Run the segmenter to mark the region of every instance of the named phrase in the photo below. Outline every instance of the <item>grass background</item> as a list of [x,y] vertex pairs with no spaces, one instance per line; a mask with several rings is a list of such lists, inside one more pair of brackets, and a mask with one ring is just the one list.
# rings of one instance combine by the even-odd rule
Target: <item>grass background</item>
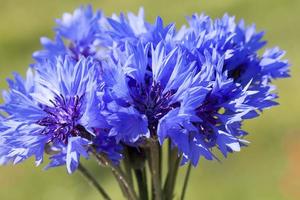
[[[114,12],[137,11],[140,6],[144,7],[148,21],[154,21],[155,16],[159,15],[168,22],[174,22],[178,25],[184,24],[184,17],[195,12],[204,12],[214,17],[220,17],[226,12],[235,16],[239,19],[244,18],[248,24],[255,22],[259,30],[265,30],[269,48],[276,45],[287,51],[287,57],[292,65],[292,78],[275,82],[280,96],[278,100],[281,105],[266,111],[258,118],[245,123],[245,129],[251,133],[247,138],[251,143],[249,147],[242,150],[242,152],[231,155],[220,163],[201,160],[197,169],[193,169],[186,199],[191,200],[221,200],[225,199],[238,200],[296,200],[300,199],[300,153],[300,130],[299,126],[300,110],[299,68],[300,64],[299,50],[300,36],[300,0],[294,0],[200,0],[144,0],[133,0],[129,1],[119,0],[92,0],[88,1],[70,0],[0,0],[0,89],[6,89],[5,78],[15,71],[24,74],[27,67],[32,61],[31,52],[41,48],[39,41],[40,36],[53,37],[54,19],[60,17],[63,12],[70,12],[80,5],[90,3],[95,8],[101,8],[107,16]],[[44,172],[41,167],[35,168],[32,159],[17,166],[10,166],[0,167],[0,200],[17,200],[21,199],[38,200],[58,199],[71,200],[86,200],[99,199],[97,192],[83,181],[80,174],[68,175],[65,168],[57,168]],[[88,161],[88,165],[95,173],[114,199],[122,199],[116,182],[111,179],[108,170],[99,169],[93,161]],[[184,169],[182,167],[177,186],[177,199],[183,177]]]

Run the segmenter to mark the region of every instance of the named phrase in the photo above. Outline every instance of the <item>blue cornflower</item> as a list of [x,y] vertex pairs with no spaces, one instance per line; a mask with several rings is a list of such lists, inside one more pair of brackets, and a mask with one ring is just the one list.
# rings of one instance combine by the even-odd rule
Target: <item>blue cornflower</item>
[[[41,61],[45,59],[55,59],[55,57],[68,55],[78,60],[82,56],[88,57],[89,56],[93,56],[105,45],[101,45],[101,42],[105,42],[106,38],[102,38],[104,29],[102,26],[105,26],[105,18],[100,11],[93,12],[92,7],[88,6],[84,7],[82,6],[74,11],[73,13],[64,13],[61,19],[56,19],[57,27],[55,28],[56,34],[55,40],[53,41],[45,37],[41,37],[41,42],[45,49],[36,52],[32,55],[37,61]],[[66,45],[63,40],[67,41]]]
[[4,93],[5,104],[0,107],[6,114],[5,118],[1,120],[1,128],[6,130],[1,132],[0,155],[1,159],[5,163],[9,162],[18,163],[26,159],[31,156],[35,156],[37,165],[42,162],[44,151],[54,155],[50,157],[51,161],[47,168],[66,164],[69,173],[71,173],[78,167],[80,155],[88,159],[89,148],[93,145],[99,151],[112,156],[114,160],[120,159],[119,149],[114,138],[109,138],[105,129],[107,125],[104,118],[99,112],[101,103],[96,94],[99,86],[99,64],[91,58],[81,58],[78,62],[68,57],[63,58],[59,57],[54,62],[50,61],[42,63],[36,64],[34,74],[30,68],[27,73],[27,77],[24,81],[19,75],[15,74],[15,81],[9,79],[10,90]]
[[[179,116],[172,121],[174,125],[183,126],[179,124],[184,122],[191,123],[193,119],[198,119],[194,111],[190,106],[200,105],[201,102],[211,89],[207,87],[210,83],[209,77],[211,76],[213,68],[206,70],[202,76],[199,74],[197,75],[195,62],[190,62],[185,55],[184,50],[179,47],[167,54],[165,50],[164,42],[160,42],[155,49],[151,43],[145,46],[140,42],[136,47],[127,43],[125,52],[119,52],[122,59],[113,58],[105,63],[103,63],[103,81],[105,82],[103,99],[106,104],[106,111],[109,124],[113,127],[110,132],[110,135],[114,135],[118,138],[128,143],[133,143],[149,137],[159,137],[161,144],[167,136],[166,132],[171,133],[173,129],[163,128],[166,116],[176,113],[178,114],[183,101],[186,103],[186,107],[182,108],[182,111],[187,111],[187,113]],[[186,96],[189,89],[193,95],[188,98]],[[176,145],[182,150],[181,145]]]
[[[86,57],[91,56],[99,60],[104,59],[110,55],[113,49],[120,47],[124,48],[125,42],[137,43],[140,41],[144,44],[151,42],[155,46],[162,40],[169,41],[170,49],[173,44],[173,41],[176,36],[175,24],[163,25],[163,20],[158,16],[154,24],[145,21],[143,8],[140,8],[138,15],[129,12],[126,17],[122,12],[119,16],[113,13],[112,17],[107,17],[100,11],[93,12],[91,6],[77,8],[73,13],[65,13],[61,19],[56,19],[57,27],[55,28],[56,34],[55,40],[53,41],[45,37],[41,37],[41,43],[45,49],[37,51],[33,54],[34,60],[41,61],[47,59],[55,59],[55,57],[68,55],[77,60],[81,55]],[[68,41],[65,44],[64,40]]]
[[[224,64],[228,72],[230,77],[234,78],[237,81],[245,85],[251,80],[253,80],[251,85],[260,84],[261,80],[264,76],[268,76],[271,79],[288,77],[289,70],[287,60],[280,60],[285,53],[278,48],[274,48],[270,50],[266,50],[263,56],[259,56],[258,51],[267,43],[261,39],[264,37],[264,32],[256,32],[255,24],[247,27],[242,19],[239,23],[235,23],[235,18],[226,14],[220,19],[213,20],[204,14],[200,15],[196,14],[189,18],[188,17],[189,27],[184,26],[178,34],[181,37],[182,45],[189,49],[191,53],[197,57],[197,53],[201,53],[205,50],[210,51],[216,49],[218,53],[225,56]],[[278,74],[275,77],[274,74]]]

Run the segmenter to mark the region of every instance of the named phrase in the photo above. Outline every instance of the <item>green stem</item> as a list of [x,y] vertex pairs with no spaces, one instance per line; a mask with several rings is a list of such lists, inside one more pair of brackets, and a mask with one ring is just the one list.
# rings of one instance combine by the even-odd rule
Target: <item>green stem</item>
[[137,180],[139,191],[139,196],[141,200],[148,200],[148,196],[147,179],[146,171],[145,167],[142,169],[135,169],[135,173]]
[[159,161],[159,177],[161,177],[160,179],[162,179],[162,164],[163,164],[162,157],[162,145],[161,147],[158,143],[159,158],[158,163]]
[[125,152],[124,161],[124,165],[125,171],[127,175],[128,179],[130,185],[133,185],[132,170],[130,159],[129,151],[127,147],[125,147],[125,149],[124,154]]
[[137,200],[137,197],[134,190],[132,185],[131,185],[127,179],[126,175],[123,172],[119,166],[115,166],[110,160],[103,155],[102,154],[98,154],[94,149],[92,152],[100,164],[110,168],[112,172],[120,186],[125,196],[130,200]]
[[161,178],[160,173],[161,175],[160,169],[159,154],[159,149],[160,147],[157,140],[153,140],[149,141],[149,166],[152,178],[153,196],[152,196],[154,200],[162,200]]
[[89,183],[90,185],[94,186],[101,195],[102,195],[103,199],[107,200],[111,200],[111,199],[104,189],[102,187],[89,172],[84,166],[79,163],[78,169],[81,173],[86,179]]
[[181,157],[178,157],[178,150],[175,148],[171,149],[171,145],[169,142],[169,149],[168,168],[168,172],[167,177],[165,181],[164,190],[164,194],[165,200],[172,200],[174,195],[174,191],[177,177],[179,165],[180,163]]
[[183,190],[182,188],[181,198],[179,199],[184,200],[185,195],[188,183],[189,177],[190,177],[191,167],[192,166],[191,163],[192,162],[190,162],[187,169],[186,175],[184,181]]

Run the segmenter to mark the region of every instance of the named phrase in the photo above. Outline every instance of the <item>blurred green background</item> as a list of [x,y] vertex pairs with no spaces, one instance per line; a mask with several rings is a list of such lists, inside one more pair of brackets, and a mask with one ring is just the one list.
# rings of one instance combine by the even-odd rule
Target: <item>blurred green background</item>
[[[193,169],[186,199],[191,200],[221,200],[225,199],[238,200],[296,200],[300,199],[300,108],[299,104],[300,100],[300,71],[298,67],[300,63],[299,51],[300,37],[300,0],[294,0],[197,0],[149,0],[145,1],[139,0],[92,0],[88,1],[70,0],[51,0],[47,1],[35,0],[0,0],[0,89],[6,88],[5,78],[15,71],[24,74],[27,66],[32,62],[31,57],[32,52],[41,48],[39,41],[40,36],[53,37],[54,18],[60,18],[63,12],[70,12],[80,5],[90,3],[95,8],[102,9],[107,16],[114,12],[127,11],[137,11],[141,5],[145,8],[147,19],[153,22],[155,16],[160,15],[168,22],[175,22],[178,26],[184,23],[184,17],[195,12],[204,12],[214,17],[220,17],[226,12],[235,16],[239,19],[244,18],[248,24],[255,22],[259,30],[265,30],[269,48],[276,45],[287,51],[287,57],[292,65],[292,78],[274,82],[278,87],[280,105],[263,113],[261,117],[250,121],[245,124],[245,129],[251,133],[247,138],[251,143],[248,148],[244,148],[242,152],[231,155],[220,163],[201,160],[197,169]],[[79,174],[68,175],[64,167],[54,169],[44,172],[42,167],[34,167],[33,160],[29,160],[17,166],[8,166],[0,167],[0,200],[17,200],[21,199],[38,200],[62,199],[67,200],[84,200],[100,199],[96,191],[88,186]],[[88,165],[95,173],[114,199],[122,199],[116,182],[111,179],[108,171],[98,168],[93,161],[88,161]],[[177,199],[182,183],[184,169],[182,167],[177,186]]]

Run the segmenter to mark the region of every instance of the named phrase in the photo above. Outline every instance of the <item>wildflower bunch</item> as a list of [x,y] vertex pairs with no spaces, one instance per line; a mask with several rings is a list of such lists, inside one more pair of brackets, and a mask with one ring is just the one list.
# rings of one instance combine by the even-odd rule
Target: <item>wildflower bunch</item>
[[[200,15],[195,14],[187,18],[188,24],[177,30],[174,24],[163,25],[163,20],[158,16],[154,23],[145,22],[143,9],[140,9],[138,15],[131,13],[107,17],[100,11],[93,12],[91,6],[77,8],[72,14],[66,13],[57,22],[55,39],[40,38],[44,49],[33,53],[35,63],[28,69],[26,78],[22,79],[20,75],[15,74],[14,80],[8,80],[9,90],[3,93],[4,103],[0,108],[2,112],[0,120],[0,164],[6,164],[11,162],[15,164],[35,155],[37,165],[41,164],[45,153],[50,155],[50,162],[46,168],[66,165],[69,174],[78,169],[90,178],[88,173],[80,163],[80,157],[88,158],[91,154],[103,165],[111,168],[119,183],[125,196],[129,199],[149,199],[146,168],[150,170],[153,190],[152,196],[156,199],[172,199],[178,166],[187,163],[196,167],[201,157],[210,160],[219,159],[217,149],[225,156],[240,149],[248,144],[244,137],[248,134],[242,129],[242,121],[259,116],[262,111],[275,105],[277,96],[272,83],[273,79],[289,77],[288,61],[282,59],[284,52],[278,48],[266,49],[262,55],[258,52],[267,43],[262,40],[264,33],[256,31],[255,26],[246,26],[243,21],[236,23],[234,18],[226,14],[221,18],[214,20],[204,14]],[[164,185],[162,178],[162,147],[166,140],[169,144],[168,157],[168,171]],[[131,176],[131,171],[135,172],[139,190],[139,196],[135,192],[134,182]],[[107,200],[109,196],[100,188],[100,191]],[[121,169],[121,161],[125,167]]]

